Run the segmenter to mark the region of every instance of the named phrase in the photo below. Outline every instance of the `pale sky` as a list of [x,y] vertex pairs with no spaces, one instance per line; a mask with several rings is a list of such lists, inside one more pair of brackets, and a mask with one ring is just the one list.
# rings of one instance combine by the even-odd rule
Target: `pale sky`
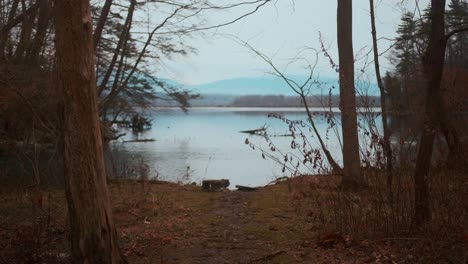
[[[256,13],[234,24],[209,33],[202,38],[194,38],[192,43],[194,47],[198,49],[198,54],[182,57],[176,57],[171,61],[165,63],[166,67],[160,71],[161,77],[174,79],[185,84],[201,84],[223,79],[264,76],[271,70],[266,64],[247,49],[235,41],[220,34],[233,34],[263,53],[271,57],[278,66],[283,67],[292,58],[296,57],[299,51],[304,50],[305,46],[320,49],[319,32],[323,33],[322,37],[333,59],[338,62],[336,42],[336,0],[278,0],[275,4],[271,3],[263,7]],[[359,59],[356,64],[356,70],[360,69],[366,62],[365,56],[371,49],[371,36],[369,6],[369,0],[353,0],[353,36],[355,58]],[[414,11],[415,0],[375,0],[378,37],[393,39],[403,10]],[[334,77],[335,73],[329,65],[328,59],[320,55],[316,72],[322,76]],[[236,17],[236,12],[223,12],[208,18],[211,23],[225,21],[230,17]],[[288,73],[296,75],[307,74],[300,65],[289,67]],[[393,69],[384,55],[381,59],[382,72]],[[379,43],[379,52],[387,49],[392,42],[382,39]],[[366,70],[366,74],[371,78],[375,72],[371,64]],[[428,0],[418,1],[421,9],[427,6]],[[301,55],[313,62],[314,56],[310,53]],[[368,61],[372,61],[372,54],[369,52]],[[400,2],[410,2],[404,4]]]

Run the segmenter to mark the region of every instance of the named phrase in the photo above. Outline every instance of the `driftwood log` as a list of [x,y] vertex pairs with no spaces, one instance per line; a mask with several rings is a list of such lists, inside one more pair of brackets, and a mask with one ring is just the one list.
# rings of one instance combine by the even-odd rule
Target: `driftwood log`
[[259,189],[255,187],[241,186],[243,185],[237,185],[235,186],[238,190],[239,191],[249,192],[252,191],[256,191]]
[[219,180],[203,180],[202,183],[202,190],[205,191],[219,191],[223,189],[226,189],[230,184],[229,180],[227,179],[221,179]]

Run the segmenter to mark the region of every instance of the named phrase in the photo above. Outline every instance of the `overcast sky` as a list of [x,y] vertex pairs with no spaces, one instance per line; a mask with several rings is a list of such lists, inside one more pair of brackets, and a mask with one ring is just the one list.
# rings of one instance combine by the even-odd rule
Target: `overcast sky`
[[[306,47],[320,49],[319,34],[320,31],[325,44],[329,49],[329,53],[336,62],[338,61],[336,42],[336,0],[277,0],[276,4],[271,3],[263,7],[256,13],[233,25],[228,26],[199,38],[193,39],[193,46],[198,49],[198,54],[184,58],[176,57],[173,61],[166,63],[166,67],[160,73],[162,77],[169,78],[188,84],[197,84],[232,78],[265,76],[270,70],[268,66],[251,52],[235,41],[220,34],[228,34],[236,36],[272,58],[280,67],[284,67],[291,58],[297,57],[298,53]],[[357,70],[365,64],[365,55],[371,50],[371,37],[369,7],[369,0],[353,0],[353,31],[355,56],[358,61],[356,66]],[[393,39],[403,9],[414,11],[414,0],[403,1],[409,4],[401,4],[402,0],[375,0],[377,8],[376,12],[378,37]],[[334,73],[325,57],[320,55],[316,71],[320,76],[335,77]],[[211,23],[221,22],[230,17],[237,16],[235,12],[225,12],[208,18]],[[287,69],[289,74],[300,75],[306,73],[300,65],[294,65]],[[383,39],[378,42],[380,51],[386,50],[391,42]],[[392,66],[384,56],[382,60],[382,71],[391,70]],[[313,62],[314,56],[309,52],[300,54]],[[373,68],[369,67],[365,74],[374,75]],[[421,8],[426,7],[428,0],[420,1]]]

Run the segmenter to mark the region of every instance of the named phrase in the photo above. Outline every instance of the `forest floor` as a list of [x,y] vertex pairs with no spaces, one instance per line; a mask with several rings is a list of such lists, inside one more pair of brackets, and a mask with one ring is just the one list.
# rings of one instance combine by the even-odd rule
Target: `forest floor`
[[[332,214],[332,208],[314,206],[304,198],[297,199],[290,189],[291,185],[283,183],[262,188],[254,192],[225,191],[217,192],[202,192],[200,186],[182,185],[159,182],[116,181],[109,184],[116,223],[119,233],[122,252],[131,263],[323,263],[467,263],[468,243],[467,227],[464,223],[457,227],[446,228],[441,236],[442,231],[410,234],[388,237],[385,233],[359,236],[359,232],[344,234],[336,231],[336,225],[327,222],[318,210],[327,210]],[[0,263],[69,263],[70,259],[66,219],[66,202],[62,191],[43,192],[38,197],[30,192],[7,191],[3,190],[0,194]],[[325,195],[326,191],[315,190]],[[368,228],[363,224],[362,230]]]

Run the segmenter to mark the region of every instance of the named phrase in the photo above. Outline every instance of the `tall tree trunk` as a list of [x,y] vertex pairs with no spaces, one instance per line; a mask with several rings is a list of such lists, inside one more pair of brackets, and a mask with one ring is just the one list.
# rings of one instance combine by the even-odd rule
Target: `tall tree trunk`
[[54,9],[56,34],[57,72],[60,88],[63,94],[63,142],[64,170],[69,213],[71,248],[73,263],[121,263],[122,259],[118,248],[117,235],[113,220],[106,180],[102,143],[97,109],[96,94],[95,60],[93,47],[92,28],[92,21],[89,0],[55,0]]
[[440,88],[443,69],[446,46],[446,38],[444,30],[445,24],[444,18],[445,4],[445,0],[431,0],[431,30],[429,42],[424,60],[424,72],[426,80],[425,120],[420,142],[415,173],[415,215],[413,221],[414,226],[419,226],[431,220],[431,213],[429,191],[429,174],[434,142],[440,120],[441,99],[440,98]]
[[383,82],[381,77],[378,48],[376,28],[375,21],[375,15],[374,0],[370,0],[370,10],[371,20],[372,34],[373,46],[374,62],[376,77],[378,85],[380,92],[380,99],[382,116],[383,130],[383,149],[385,153],[386,161],[387,185],[390,191],[391,190],[393,178],[393,159],[392,150],[390,142],[390,137],[391,133],[388,124],[388,114],[386,104],[386,94]]
[[340,101],[340,107],[342,119],[343,149],[343,160],[344,164],[343,171],[343,182],[342,184],[345,189],[357,189],[362,183],[360,172],[360,166],[359,145],[357,127],[356,100],[354,82],[354,62],[352,38],[352,0],[338,0],[337,19],[337,23],[339,62]]

